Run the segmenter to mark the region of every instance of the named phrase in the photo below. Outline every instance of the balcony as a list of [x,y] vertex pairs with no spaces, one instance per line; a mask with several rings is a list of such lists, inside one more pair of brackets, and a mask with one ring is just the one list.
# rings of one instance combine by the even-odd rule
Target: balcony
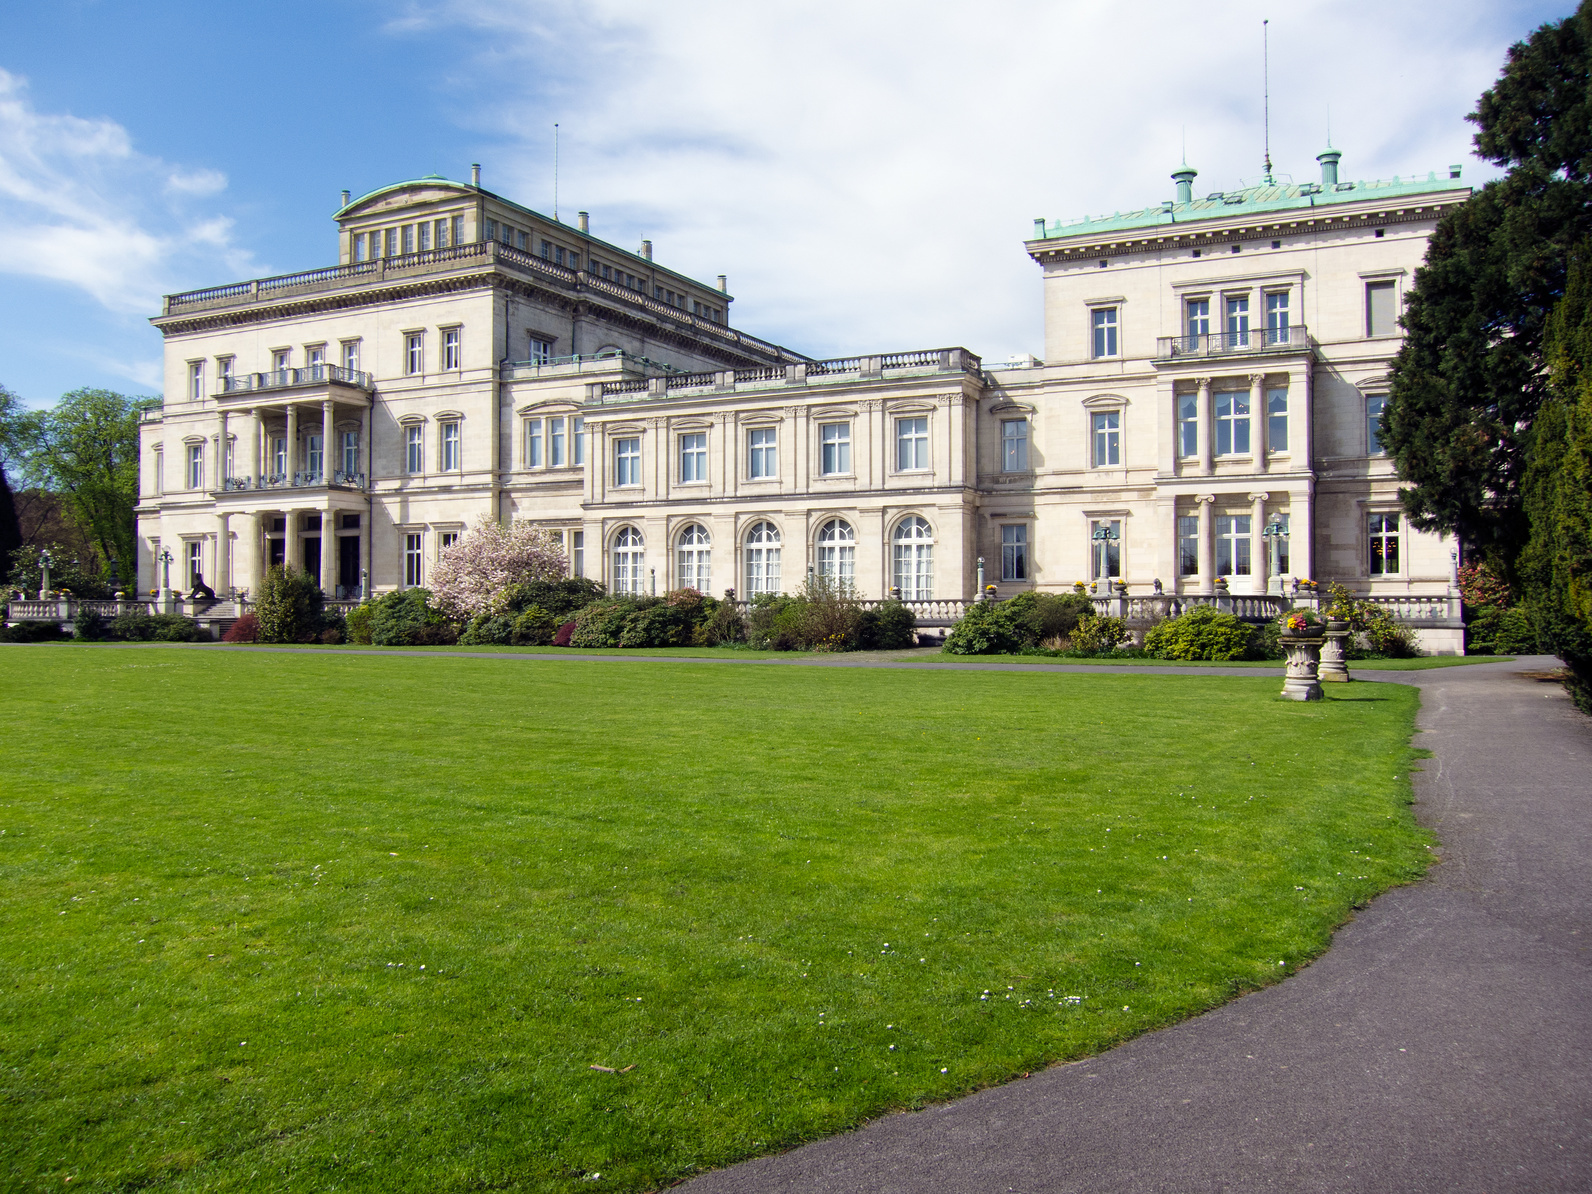
[[1155,360],[1192,358],[1201,359],[1238,357],[1308,351],[1310,347],[1309,331],[1303,324],[1285,328],[1166,337],[1159,337]]
[[267,474],[256,477],[248,475],[232,476],[225,479],[221,492],[232,493],[311,488],[331,488],[363,491],[368,487],[365,473],[334,470],[329,477],[318,471],[302,471],[291,474]]
[[371,373],[335,365],[321,364],[306,367],[277,370],[269,372],[235,374],[222,378],[221,394],[226,395],[250,393],[304,387],[324,386],[330,383],[346,385],[370,391],[375,387]]

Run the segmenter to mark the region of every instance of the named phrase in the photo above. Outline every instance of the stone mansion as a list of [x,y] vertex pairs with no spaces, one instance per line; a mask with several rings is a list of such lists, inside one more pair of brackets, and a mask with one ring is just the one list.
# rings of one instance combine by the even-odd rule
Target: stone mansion
[[209,584],[220,593],[252,589],[273,563],[299,565],[341,598],[425,584],[439,553],[479,519],[525,520],[561,535],[575,571],[619,591],[793,592],[811,572],[844,580],[866,597],[971,598],[981,577],[1003,595],[1113,578],[1138,591],[1273,593],[1296,577],[1341,580],[1365,595],[1446,595],[1455,568],[1450,543],[1408,527],[1376,432],[1404,294],[1440,215],[1469,196],[1456,168],[1422,178],[1340,182],[1337,151],[1325,152],[1319,182],[1259,185],[1196,197],[1192,168],[1174,173],[1175,198],[1138,211],[1071,223],[1037,222],[1025,249],[1044,273],[1045,355],[991,366],[960,346],[817,360],[733,328],[725,277],[708,286],[595,236],[584,213],[573,228],[470,184],[429,176],[345,201],[338,213],[338,265],[170,296],[154,321],[165,339],[164,404],[141,423],[140,586]]

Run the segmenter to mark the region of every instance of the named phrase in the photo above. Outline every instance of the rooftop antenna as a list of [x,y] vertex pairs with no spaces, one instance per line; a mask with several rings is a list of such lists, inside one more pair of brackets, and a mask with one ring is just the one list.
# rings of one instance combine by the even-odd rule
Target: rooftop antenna
[[1273,170],[1269,150],[1269,20],[1263,20],[1263,108],[1264,152],[1264,180],[1267,185],[1274,185]]
[[555,121],[554,128],[554,148],[555,152],[554,169],[554,214],[555,222],[560,222],[558,212],[558,198],[559,142],[559,124]]

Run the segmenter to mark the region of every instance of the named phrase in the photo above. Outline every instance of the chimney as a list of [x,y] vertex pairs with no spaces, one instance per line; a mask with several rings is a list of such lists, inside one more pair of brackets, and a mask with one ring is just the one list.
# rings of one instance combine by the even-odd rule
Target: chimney
[[641,254],[643,258],[650,261],[653,255],[652,250],[653,248],[651,240],[643,240],[641,243]]
[[589,214],[583,210],[578,213],[578,224],[579,230],[583,233],[589,233]]
[[351,196],[351,192],[345,188],[341,193],[341,205],[344,207],[348,206]]
[[1176,202],[1180,204],[1187,204],[1192,202],[1192,184],[1197,174],[1196,170],[1184,163],[1179,170],[1172,173],[1171,177],[1176,184]]
[[1462,166],[1458,164],[1449,166],[1449,179],[1460,179],[1462,171]]
[[722,293],[727,292],[727,275],[722,274],[717,276],[717,289]]
[[479,163],[473,163],[471,167],[471,182],[472,186],[479,187],[481,182],[481,167]]
[[1038,240],[1046,239],[1046,220],[1042,217],[1038,217],[1033,219],[1034,229],[1033,239]]
[[1338,170],[1341,152],[1330,148],[1317,156],[1317,160],[1321,166],[1321,182],[1323,187],[1335,187],[1338,182]]

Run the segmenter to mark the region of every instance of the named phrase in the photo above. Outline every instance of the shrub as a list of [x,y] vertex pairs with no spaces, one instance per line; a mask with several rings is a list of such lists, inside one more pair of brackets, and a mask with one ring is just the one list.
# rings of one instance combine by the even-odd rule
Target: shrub
[[208,641],[210,637],[193,619],[177,614],[149,614],[141,612],[129,612],[112,619],[105,628],[106,637],[121,641],[150,641],[183,642]]
[[621,646],[620,638],[626,622],[632,614],[658,603],[658,598],[620,596],[597,601],[583,608],[575,618],[575,626],[569,640],[569,645],[580,648],[612,648]]
[[716,607],[706,619],[698,625],[693,635],[693,645],[716,646],[725,643],[736,643],[744,641],[747,636],[747,628],[744,620],[734,604],[727,602],[716,603]]
[[1090,616],[1079,621],[1071,636],[1072,646],[1078,651],[1097,654],[1110,652],[1129,639],[1129,633],[1123,619],[1116,617],[1102,617]]
[[550,645],[558,628],[558,621],[552,613],[533,603],[524,609],[514,618],[511,633],[511,642],[515,645]]
[[223,637],[223,642],[236,643],[252,643],[258,641],[259,623],[258,617],[254,613],[246,612],[239,617],[227,631]]
[[113,587],[97,559],[91,556],[86,563],[57,541],[46,544],[24,544],[11,552],[5,584],[32,597],[37,595],[42,579],[39,558],[41,548],[49,551],[53,561],[50,570],[51,591],[65,590],[77,597],[92,599],[108,599],[114,596]]
[[261,584],[254,604],[258,622],[258,641],[272,643],[304,643],[317,641],[323,629],[323,594],[313,578],[306,572],[278,564],[270,568]]
[[510,585],[502,591],[495,607],[505,612],[520,613],[533,606],[539,607],[560,623],[570,619],[581,609],[604,596],[603,586],[584,577],[563,577],[549,580],[544,579]]
[[458,643],[462,645],[479,645],[488,644],[505,645],[510,643],[512,639],[515,616],[511,614],[495,614],[481,613],[472,618],[458,637]]
[[376,645],[425,645],[450,644],[457,641],[457,632],[440,613],[429,606],[429,590],[421,588],[410,588],[387,593],[371,603],[370,626],[371,642]]
[[1365,633],[1367,643],[1372,652],[1388,658],[1411,658],[1421,655],[1417,635],[1414,629],[1399,622],[1384,611],[1378,611],[1379,616],[1367,622]]
[[96,641],[103,637],[105,629],[105,620],[101,614],[80,605],[74,620],[73,629],[73,638],[78,641]]
[[374,604],[367,600],[348,612],[344,619],[348,642],[358,644],[371,644],[371,623],[374,611]]
[[572,619],[562,624],[554,636],[553,645],[561,647],[569,647],[576,627],[576,621]]
[[1419,655],[1418,639],[1414,630],[1400,623],[1381,605],[1368,601],[1355,599],[1345,586],[1335,582],[1328,586],[1329,602],[1328,615],[1334,619],[1347,621],[1351,634],[1349,655],[1352,659],[1369,655],[1394,658],[1407,658]]
[[1236,660],[1245,658],[1253,653],[1254,630],[1231,614],[1219,612],[1214,606],[1203,605],[1192,608],[1180,616],[1165,619],[1151,628],[1145,637],[1144,648],[1150,655],[1170,660]]
[[1512,607],[1490,604],[1466,610],[1466,650],[1481,654],[1538,654],[1540,637],[1527,609],[1519,606]]
[[1011,603],[977,602],[969,606],[948,637],[944,649],[947,653],[965,655],[1008,654],[1016,652],[1025,645],[1030,628],[1021,617],[1006,607]]
[[1028,641],[1037,643],[1049,640],[1070,638],[1074,629],[1082,619],[1094,615],[1093,601],[1083,593],[1050,594],[1030,591],[1018,594],[1003,604],[1026,626]]
[[50,621],[24,621],[8,626],[0,626],[0,642],[24,643],[68,641],[72,636],[71,632],[62,629],[57,623]]
[[896,650],[915,646],[915,613],[901,601],[884,601],[872,609],[863,611],[860,616],[857,637],[859,648],[865,650]]

